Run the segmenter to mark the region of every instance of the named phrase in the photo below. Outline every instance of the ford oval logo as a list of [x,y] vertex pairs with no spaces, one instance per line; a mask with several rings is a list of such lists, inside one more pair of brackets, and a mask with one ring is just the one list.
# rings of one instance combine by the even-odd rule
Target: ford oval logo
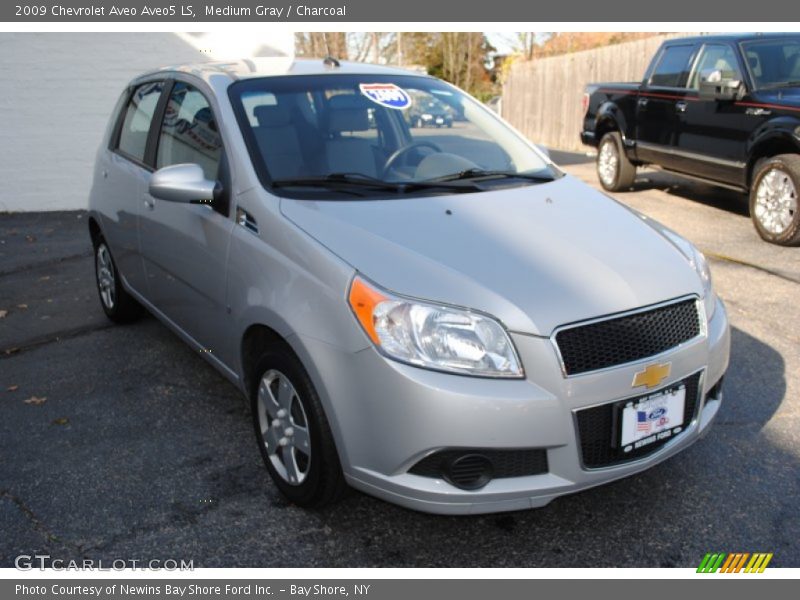
[[662,407],[654,410],[650,412],[648,416],[648,420],[654,421],[665,415],[667,411]]

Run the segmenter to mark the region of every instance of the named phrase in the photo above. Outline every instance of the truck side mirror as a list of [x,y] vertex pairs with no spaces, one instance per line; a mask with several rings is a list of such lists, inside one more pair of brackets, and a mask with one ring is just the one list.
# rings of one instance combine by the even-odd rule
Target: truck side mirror
[[729,101],[734,100],[739,97],[742,86],[741,80],[728,77],[726,73],[718,69],[701,70],[699,85],[699,98],[706,100]]

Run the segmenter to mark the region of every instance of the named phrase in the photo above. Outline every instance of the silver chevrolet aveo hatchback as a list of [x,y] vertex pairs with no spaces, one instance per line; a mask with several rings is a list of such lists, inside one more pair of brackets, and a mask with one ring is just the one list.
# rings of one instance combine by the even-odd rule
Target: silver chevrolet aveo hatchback
[[[100,302],[112,321],[129,321],[146,309],[166,324],[244,392],[251,403],[257,442],[274,483],[292,502],[309,507],[330,503],[349,486],[413,509],[448,514],[503,511],[542,506],[554,498],[642,471],[688,447],[707,430],[721,404],[721,381],[729,361],[730,329],[702,254],[681,236],[562,173],[549,158],[476,100],[441,80],[396,69],[326,60],[255,59],[234,63],[181,66],[152,72],[135,79],[122,94],[99,151],[89,206]],[[448,127],[423,127],[412,107],[437,104]]]

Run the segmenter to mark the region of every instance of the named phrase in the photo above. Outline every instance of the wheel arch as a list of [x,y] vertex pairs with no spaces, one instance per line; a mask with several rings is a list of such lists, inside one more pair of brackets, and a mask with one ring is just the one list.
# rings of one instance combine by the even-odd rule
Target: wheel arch
[[[278,344],[295,357],[305,370],[316,390],[332,432],[339,460],[343,467],[348,464],[347,459],[346,447],[337,415],[333,408],[329,391],[322,376],[313,360],[310,353],[304,346],[300,337],[285,329],[281,320],[274,321],[261,315],[260,319],[249,324],[241,335],[240,350],[240,388],[246,394],[249,406],[250,395],[257,381],[257,365],[261,349],[270,344]],[[274,327],[265,323],[270,321]]]
[[94,216],[90,216],[88,220],[88,227],[92,243],[96,245],[100,239],[104,237],[102,231],[98,222]]
[[748,188],[752,185],[755,167],[760,160],[782,154],[800,154],[800,140],[795,133],[800,127],[800,120],[785,117],[769,123],[753,136],[753,141],[748,145],[747,176],[746,181]]
[[595,138],[599,144],[603,136],[610,132],[618,131],[624,141],[626,137],[626,127],[624,115],[617,105],[609,101],[601,105],[598,110],[595,125]]

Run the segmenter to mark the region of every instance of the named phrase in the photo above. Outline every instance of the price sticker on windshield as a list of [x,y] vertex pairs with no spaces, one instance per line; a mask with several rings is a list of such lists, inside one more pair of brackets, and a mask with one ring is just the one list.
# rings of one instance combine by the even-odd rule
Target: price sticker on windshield
[[387,83],[377,83],[373,84],[360,84],[360,92],[373,102],[387,108],[402,110],[407,109],[411,104],[411,97],[407,92],[395,84]]

